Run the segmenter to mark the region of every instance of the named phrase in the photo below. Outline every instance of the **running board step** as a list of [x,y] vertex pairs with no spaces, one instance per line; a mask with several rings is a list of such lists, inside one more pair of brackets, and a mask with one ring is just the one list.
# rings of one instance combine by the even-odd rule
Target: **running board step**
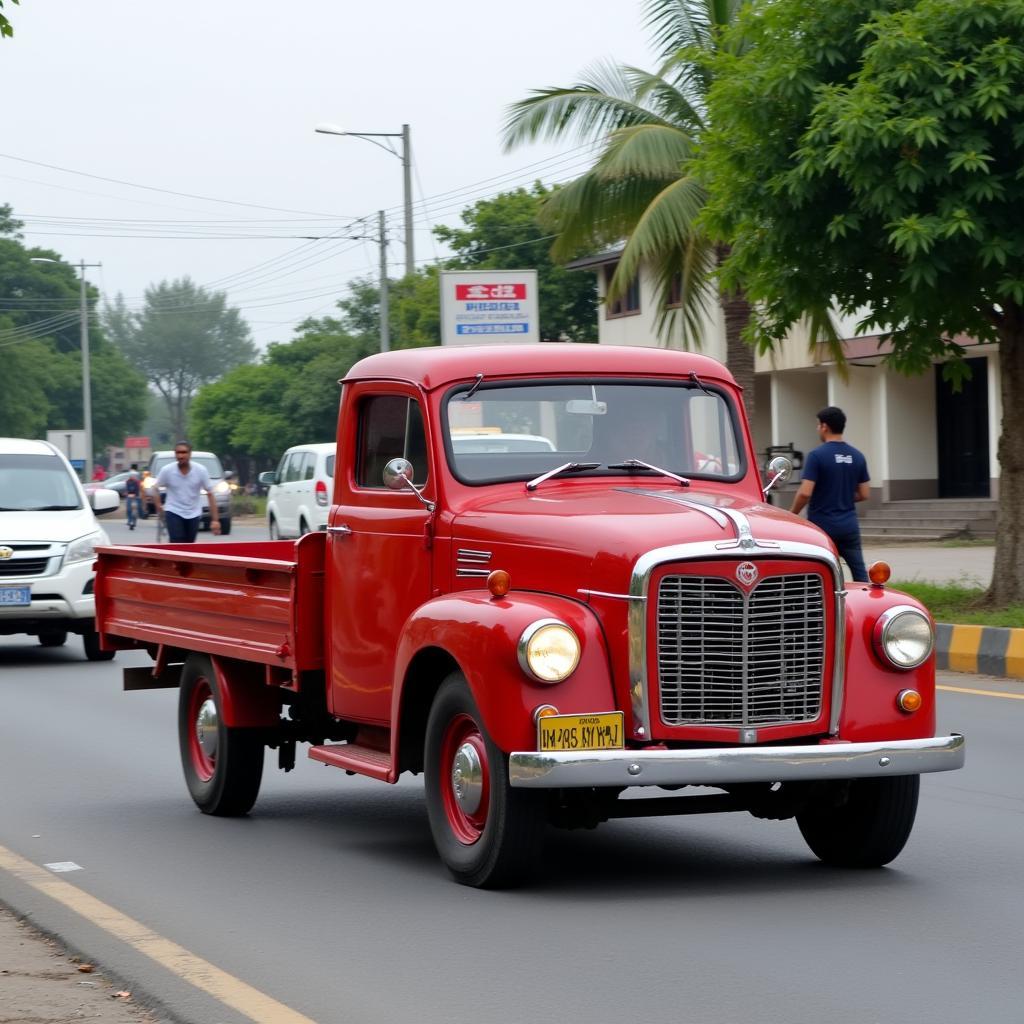
[[389,752],[372,747],[349,743],[317,745],[309,747],[308,756],[312,759],[351,772],[387,782],[396,781],[392,774],[392,760]]

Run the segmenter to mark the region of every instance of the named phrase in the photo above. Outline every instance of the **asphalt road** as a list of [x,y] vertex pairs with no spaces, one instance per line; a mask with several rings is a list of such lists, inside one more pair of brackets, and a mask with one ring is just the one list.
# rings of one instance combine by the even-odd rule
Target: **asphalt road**
[[[906,850],[890,869],[861,873],[829,870],[812,859],[793,822],[765,822],[740,814],[612,822],[593,832],[552,832],[542,878],[518,892],[477,892],[453,884],[432,851],[419,779],[389,787],[301,759],[292,774],[278,772],[270,752],[262,795],[251,817],[232,821],[201,816],[186,794],[178,761],[174,691],[121,692],[119,666],[147,660],[136,652],[106,664],[87,664],[74,637],[61,649],[42,649],[25,638],[0,638],[0,862],[0,899],[154,1000],[168,1018],[203,1024],[241,1022],[508,1022],[564,1020],[782,1024],[965,1021],[1020,1024],[1024,992],[1019,943],[1024,910],[1019,858],[1024,845],[1024,786],[1021,764],[1024,700],[944,690],[940,695],[940,731],[963,730],[970,738],[967,769],[924,778],[917,827]],[[951,673],[942,684],[1020,696],[1022,684]],[[203,993],[190,980],[214,977],[220,1000]],[[37,866],[64,862],[80,868],[60,875]]]

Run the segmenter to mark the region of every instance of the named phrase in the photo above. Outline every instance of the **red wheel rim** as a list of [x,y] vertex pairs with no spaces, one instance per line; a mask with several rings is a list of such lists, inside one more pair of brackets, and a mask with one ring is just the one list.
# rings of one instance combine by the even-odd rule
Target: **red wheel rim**
[[189,749],[191,761],[194,771],[201,781],[206,782],[212,780],[216,767],[216,754],[208,752],[203,746],[200,729],[200,716],[208,705],[214,706],[214,714],[216,715],[214,697],[208,681],[205,677],[199,677],[196,681],[190,697],[188,714],[189,728]]
[[489,804],[490,774],[485,740],[477,724],[469,715],[459,714],[450,721],[445,730],[440,753],[440,779],[445,813],[451,830],[460,843],[468,846],[478,842],[485,828]]

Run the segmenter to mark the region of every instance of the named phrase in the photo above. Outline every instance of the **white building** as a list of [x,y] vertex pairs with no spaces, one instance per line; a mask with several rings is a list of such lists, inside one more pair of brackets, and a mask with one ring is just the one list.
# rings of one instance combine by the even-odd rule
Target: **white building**
[[[883,366],[878,336],[857,336],[853,317],[839,324],[849,368],[844,375],[822,345],[811,351],[804,331],[796,331],[770,356],[757,356],[753,432],[756,448],[765,454],[770,446],[788,446],[805,453],[818,444],[815,413],[827,404],[841,407],[848,416],[846,439],[865,453],[871,475],[873,504],[925,499],[997,499],[998,491],[997,444],[1001,420],[998,347],[957,339],[971,349],[968,361],[973,376],[956,395],[942,377],[940,364],[918,377],[907,378]],[[642,274],[621,300],[609,306],[602,301],[618,259],[618,251],[610,251],[571,263],[572,268],[596,273],[601,302],[599,312],[599,343],[662,347],[656,331],[657,313],[653,280]],[[701,351],[724,362],[726,353],[724,321],[717,305],[708,319]]]

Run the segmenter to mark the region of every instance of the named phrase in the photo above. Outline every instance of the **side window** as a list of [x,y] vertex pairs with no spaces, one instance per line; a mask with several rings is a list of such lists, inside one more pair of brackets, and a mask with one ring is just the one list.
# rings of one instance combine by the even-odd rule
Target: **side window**
[[302,479],[308,481],[313,479],[315,474],[316,456],[313,452],[307,452],[304,457],[303,472]]
[[283,480],[286,483],[295,482],[300,479],[301,466],[303,458],[303,453],[299,452],[294,452],[290,457]]
[[289,460],[290,456],[287,452],[282,457],[276,472],[276,479],[279,484],[284,482],[287,464]]
[[414,480],[419,486],[425,482],[427,475],[427,459],[425,435],[422,414],[418,402],[405,397],[388,395],[368,398],[360,405],[359,450],[357,465],[357,484],[362,487],[383,488],[383,470],[389,461],[399,457],[408,459],[414,466]]

